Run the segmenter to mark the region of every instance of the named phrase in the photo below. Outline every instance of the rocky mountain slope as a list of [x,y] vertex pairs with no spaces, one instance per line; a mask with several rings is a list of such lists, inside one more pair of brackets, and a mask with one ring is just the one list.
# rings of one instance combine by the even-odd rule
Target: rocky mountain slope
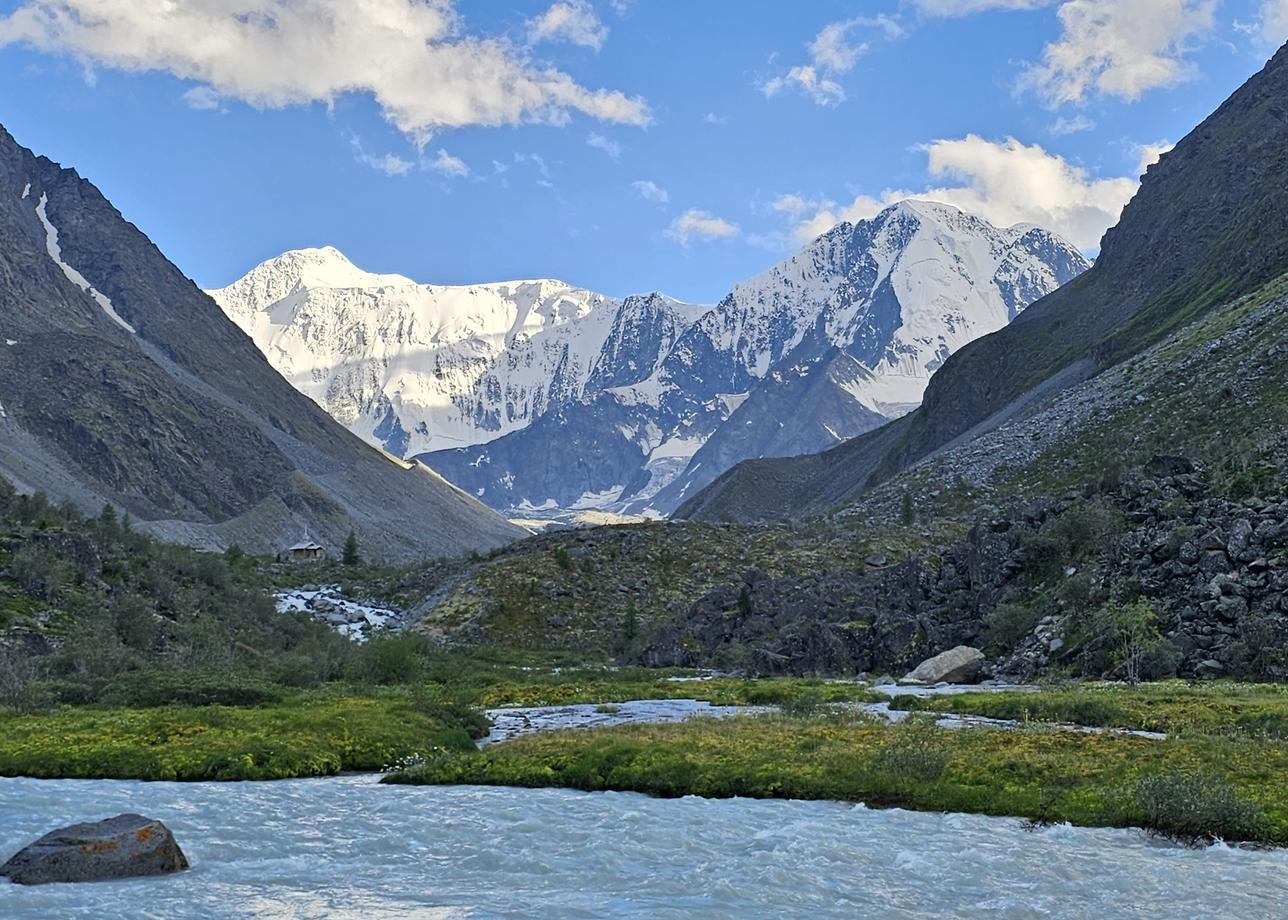
[[[861,491],[842,481],[821,512],[772,522],[676,520],[664,524],[547,535],[455,569],[418,570],[385,587],[422,618],[422,629],[449,640],[609,650],[632,662],[742,668],[763,673],[894,673],[961,643],[984,650],[989,672],[1023,679],[1039,674],[1125,677],[1128,660],[1142,677],[1285,679],[1288,667],[1288,224],[1262,207],[1262,197],[1281,200],[1288,168],[1281,149],[1262,144],[1285,133],[1284,52],[1178,149],[1185,171],[1153,173],[1108,242],[1107,265],[1136,264],[1116,241],[1185,237],[1156,255],[1158,278],[1174,278],[1162,295],[1131,287],[1121,267],[1095,281],[1090,272],[1048,303],[1035,329],[1089,330],[1106,323],[1112,330],[1053,382],[923,456],[895,453],[901,465]],[[1084,308],[1072,295],[1108,284],[1120,276],[1128,315],[1115,324],[1108,294]],[[928,407],[881,430],[888,451],[938,411]],[[855,458],[844,449],[779,467],[837,462]],[[1005,341],[1034,320],[1022,317],[997,336]],[[1195,212],[1195,197],[1217,205],[1216,215]],[[1040,355],[1050,339],[1013,344]],[[1210,241],[1195,247],[1181,231],[1186,227]],[[752,509],[780,504],[763,491]],[[990,386],[1005,392],[1017,384],[997,379]],[[1140,214],[1166,225],[1152,232]],[[1073,312],[1061,326],[1059,308]]]
[[1186,327],[1127,362],[1072,388],[1049,406],[1018,415],[974,441],[954,446],[871,491],[842,513],[786,524],[672,522],[544,535],[487,558],[413,571],[378,589],[421,619],[420,628],[445,641],[604,651],[644,664],[736,668],[762,673],[821,674],[900,673],[933,654],[963,643],[986,650],[989,672],[1024,679],[1049,672],[1111,677],[1122,662],[1103,625],[1107,616],[1135,604],[1150,612],[1151,650],[1145,676],[1285,678],[1288,672],[1288,346],[1288,275]]
[[334,249],[298,251],[268,261],[237,282],[211,294],[289,380],[357,434],[400,456],[418,456],[449,479],[496,508],[541,512],[572,508],[665,512],[739,459],[814,451],[873,428],[917,405],[930,375],[960,346],[1007,323],[1032,301],[1087,268],[1081,254],[1046,230],[1025,226],[1002,230],[943,205],[906,201],[863,223],[841,225],[766,274],[739,286],[714,309],[681,304],[657,294],[615,300],[551,280],[444,288],[360,271]]
[[40,490],[93,512],[109,501],[165,538],[216,549],[236,541],[253,552],[275,552],[307,532],[314,539],[337,548],[353,526],[373,557],[412,558],[498,546],[521,532],[423,467],[395,460],[369,448],[293,389],[263,358],[250,340],[85,179],[25,149],[0,128],[0,474],[25,491]]
[[678,511],[682,516],[710,519],[762,520],[825,512],[849,501],[935,451],[989,429],[1091,377],[1247,291],[1254,290],[1288,267],[1288,107],[1288,51],[1287,47],[1147,173],[1140,190],[1103,242],[1102,254],[1092,270],[1029,308],[1011,325],[968,346],[947,361],[928,386],[922,408],[897,422],[821,454],[793,459],[749,462],[732,470]]

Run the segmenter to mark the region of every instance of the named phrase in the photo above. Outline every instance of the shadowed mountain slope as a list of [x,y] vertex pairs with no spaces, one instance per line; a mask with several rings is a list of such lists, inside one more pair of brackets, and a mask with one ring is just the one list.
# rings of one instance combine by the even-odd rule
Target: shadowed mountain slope
[[235,542],[252,551],[273,552],[307,534],[325,545],[338,548],[351,526],[372,555],[406,559],[496,546],[522,533],[426,469],[393,460],[363,445],[272,369],[250,340],[89,183],[76,173],[29,152],[0,127],[0,475],[28,491],[41,490],[91,510],[111,501],[163,537],[215,549]]

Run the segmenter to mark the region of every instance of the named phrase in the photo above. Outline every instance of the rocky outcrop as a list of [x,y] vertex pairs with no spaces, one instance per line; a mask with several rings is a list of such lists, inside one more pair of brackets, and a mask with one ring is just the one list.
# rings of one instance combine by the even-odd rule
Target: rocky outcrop
[[953,683],[972,683],[978,679],[985,661],[985,656],[980,650],[967,646],[957,646],[924,661],[906,675],[904,680],[908,681],[933,684],[942,682]]
[[[908,668],[941,650],[965,644],[990,651],[989,671],[1024,680],[1055,668],[1097,676],[1113,674],[1111,655],[1095,632],[1095,612],[1108,604],[1130,604],[1141,597],[1152,610],[1165,648],[1154,676],[1288,678],[1288,531],[1288,497],[1238,499],[1214,494],[1205,476],[1183,457],[1162,457],[1108,491],[1091,487],[990,512],[958,543],[930,548],[882,568],[855,559],[855,570],[772,578],[755,571],[698,599],[686,613],[659,629],[639,658],[652,665],[743,667],[756,673],[849,674]],[[1019,638],[1004,638],[1003,614],[1022,623]],[[1288,468],[1288,443],[1284,443],[1277,468]]]
[[168,828],[159,821],[134,814],[124,814],[106,820],[79,824],[51,832],[20,851],[0,868],[0,875],[17,884],[31,885],[59,882],[82,882],[170,874],[190,868],[188,861]]

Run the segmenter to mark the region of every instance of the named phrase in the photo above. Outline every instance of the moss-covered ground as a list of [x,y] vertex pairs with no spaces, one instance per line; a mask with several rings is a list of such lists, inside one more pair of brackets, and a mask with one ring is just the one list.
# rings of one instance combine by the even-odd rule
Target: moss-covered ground
[[892,709],[968,714],[1027,722],[1061,723],[1163,732],[1176,735],[1288,740],[1288,686],[1276,684],[1243,684],[1225,681],[1199,684],[1171,681],[1134,687],[1111,684],[1089,684],[1029,692],[971,693],[923,698],[901,697],[893,701]]
[[1145,826],[1189,840],[1217,838],[1288,844],[1288,745],[1263,740],[1189,736],[1160,741],[1118,734],[1093,735],[1047,730],[941,729],[915,721],[897,727],[853,715],[832,715],[805,717],[748,717],[529,736],[479,752],[438,754],[385,778],[392,783],[475,784],[629,791],[655,795],[849,800],[878,806],[1016,816],[1039,822],[1062,821],[1088,826]]

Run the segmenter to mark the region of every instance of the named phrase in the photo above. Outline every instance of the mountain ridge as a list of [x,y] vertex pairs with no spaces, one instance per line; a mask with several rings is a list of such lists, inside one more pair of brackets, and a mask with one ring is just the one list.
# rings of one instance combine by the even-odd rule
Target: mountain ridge
[[[414,456],[495,508],[525,510],[587,507],[656,514],[670,510],[729,463],[769,451],[786,455],[813,450],[877,426],[917,404],[926,381],[944,357],[975,336],[1011,321],[1030,300],[1086,268],[1082,255],[1052,233],[1027,224],[1001,230],[947,205],[906,200],[868,222],[840,224],[782,263],[739,285],[716,307],[685,304],[655,293],[613,299],[554,280],[443,286],[363,273],[333,248],[288,252],[211,294],[293,383],[356,433],[398,455]],[[833,348],[862,365],[842,374],[836,354],[828,358],[832,382],[817,416],[800,425],[780,425],[782,395],[749,400],[756,389],[782,390],[783,374],[803,377]],[[310,283],[296,263],[338,259],[327,278]],[[737,433],[726,431],[699,462],[695,454],[740,411]],[[909,251],[926,257],[910,278]]]
[[1118,225],[1106,233],[1100,257],[1092,270],[1032,305],[1012,324],[961,349],[929,383],[921,409],[895,423],[826,452],[792,460],[751,461],[729,470],[705,491],[692,497],[676,514],[701,519],[773,520],[828,512],[954,440],[996,424],[1024,404],[1066,389],[1272,278],[1288,264],[1288,196],[1280,179],[1288,167],[1288,49],[1286,45],[1250,80],[1146,172],[1141,188],[1125,209]]
[[[42,490],[96,513],[105,500],[126,511],[161,536],[212,549],[239,542],[248,550],[272,553],[307,532],[337,548],[351,526],[374,554],[404,558],[493,547],[522,534],[430,472],[392,461],[373,452],[300,395],[270,367],[247,337],[84,178],[24,148],[0,128],[0,288],[7,345],[0,349],[0,402],[4,407],[0,472],[28,491]],[[427,514],[437,527],[425,529]]]

